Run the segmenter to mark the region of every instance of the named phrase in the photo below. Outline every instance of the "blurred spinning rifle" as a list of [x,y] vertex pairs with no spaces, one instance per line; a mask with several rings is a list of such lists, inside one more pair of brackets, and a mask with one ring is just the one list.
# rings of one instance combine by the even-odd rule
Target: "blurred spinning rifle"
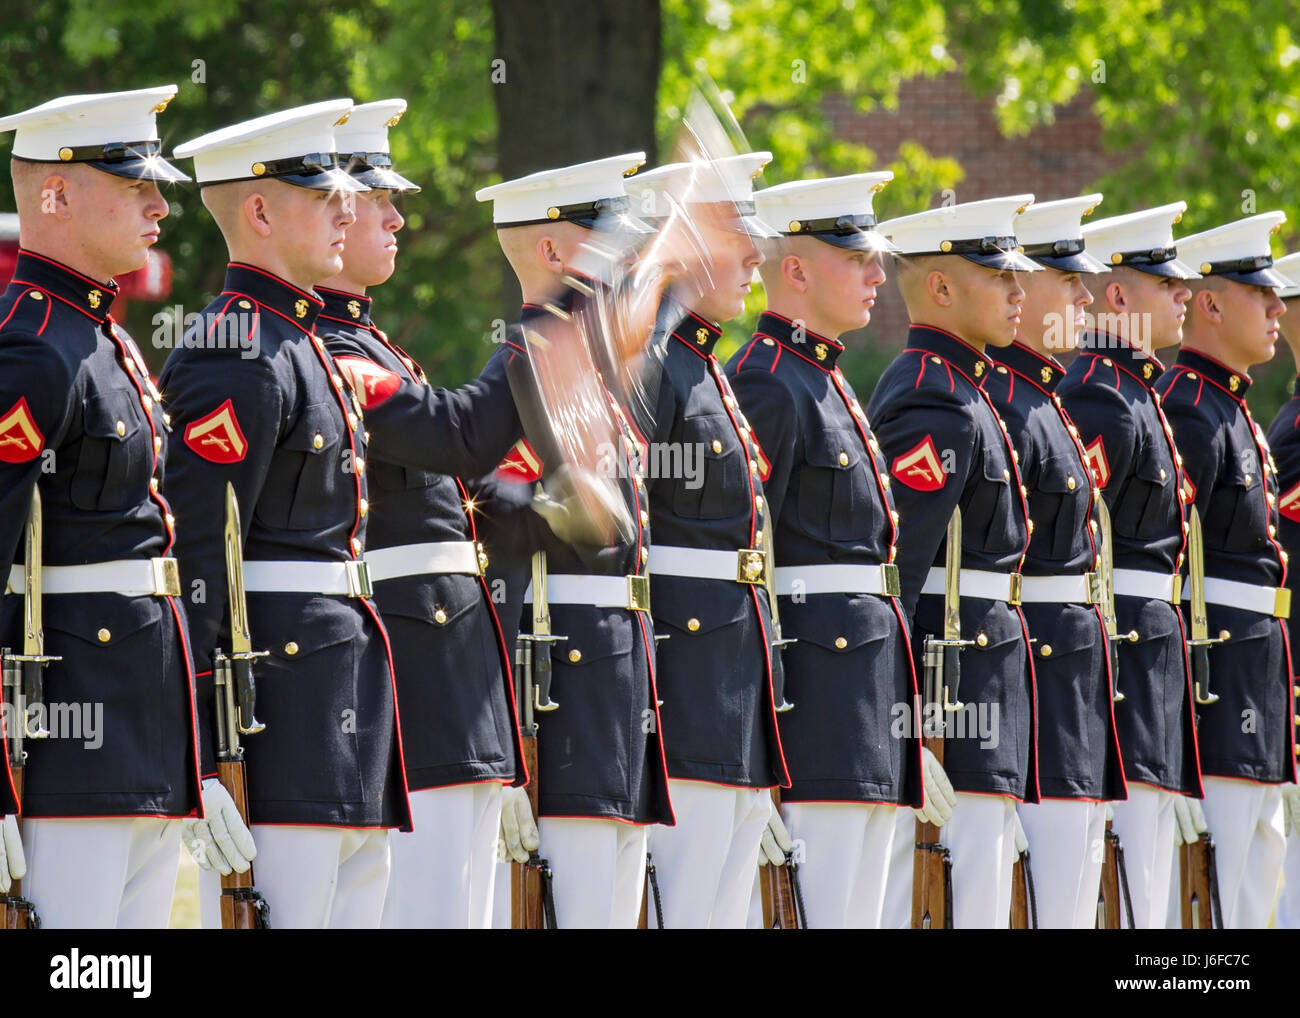
[[[1119,689],[1120,674],[1118,648],[1119,641],[1136,639],[1137,633],[1118,635],[1114,583],[1113,534],[1110,515],[1104,498],[1098,496],[1095,501],[1098,519],[1100,569],[1098,578],[1100,598],[1094,597],[1094,603],[1099,602],[1107,638],[1107,649],[1114,703],[1122,702],[1126,697]],[[1099,886],[1096,929],[1118,929],[1122,926],[1121,893],[1123,911],[1127,913],[1129,929],[1135,925],[1124,859],[1124,851],[1119,836],[1113,831],[1113,820],[1107,819],[1105,825],[1102,871]]]
[[[760,888],[764,929],[807,929],[807,921],[798,874],[799,864],[792,851],[785,853],[785,862],[778,866],[768,865],[760,867]],[[781,658],[785,647],[798,640],[783,638],[775,580],[775,562],[770,514],[766,514],[763,525],[764,549],[764,583],[768,593],[773,634],[771,662],[773,702],[777,713],[784,713],[794,708],[794,704],[787,701],[784,692],[784,670]],[[770,794],[779,813],[780,800],[779,788],[773,787]]]
[[[259,733],[265,728],[254,716],[256,691],[252,665],[256,658],[266,656],[267,651],[252,651],[243,575],[241,525],[238,504],[232,484],[228,482],[226,488],[226,507],[224,542],[230,613],[230,655],[217,650],[213,659],[218,778],[234,802],[242,821],[248,826],[248,801],[244,755],[241,736]],[[220,910],[222,929],[270,929],[270,907],[254,884],[252,865],[245,873],[232,872],[221,877]]]
[[[975,641],[962,639],[960,629],[960,582],[962,523],[960,508],[955,508],[948,524],[946,536],[943,636],[926,635],[923,648],[923,684],[922,743],[942,766],[944,760],[945,714],[962,708],[957,698],[960,684],[960,652]],[[941,844],[939,828],[917,819],[913,879],[912,929],[953,928],[952,862],[949,849]]]
[[[13,786],[20,809],[23,795],[23,772],[27,754],[24,745],[25,738],[43,739],[51,736],[45,723],[44,670],[49,663],[62,658],[44,654],[42,607],[42,562],[43,526],[41,502],[38,487],[33,485],[25,531],[23,650],[21,654],[13,654],[7,649],[0,650],[0,669],[2,673],[5,714],[14,723],[4,725],[6,749]],[[0,895],[0,929],[40,929],[40,920],[33,903],[22,896],[21,881],[14,879],[8,895]]]
[[[1220,698],[1210,690],[1209,647],[1231,638],[1226,629],[1214,638],[1209,637],[1205,592],[1203,533],[1198,508],[1191,506],[1188,533],[1188,576],[1190,588],[1190,634],[1187,643],[1191,663],[1195,702],[1201,706],[1213,705]],[[1199,835],[1197,841],[1179,846],[1181,913],[1183,929],[1205,929],[1224,928],[1218,884],[1214,840],[1208,831]]]
[[[538,819],[540,774],[538,762],[538,726],[535,714],[555,711],[560,705],[550,697],[552,673],[551,644],[568,638],[552,634],[547,591],[547,562],[545,551],[536,551],[532,559],[532,632],[519,634],[516,649],[516,701],[520,714],[519,720],[525,767],[529,776],[527,791],[534,822]],[[516,929],[558,929],[553,895],[552,874],[548,861],[533,850],[526,863],[511,863],[511,928]]]

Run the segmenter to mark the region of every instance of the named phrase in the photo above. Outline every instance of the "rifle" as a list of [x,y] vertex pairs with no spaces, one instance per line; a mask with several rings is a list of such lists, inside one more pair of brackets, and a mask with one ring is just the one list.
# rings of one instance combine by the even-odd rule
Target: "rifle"
[[[961,510],[957,507],[950,518],[946,537],[943,636],[926,635],[923,647],[924,700],[922,722],[923,746],[932,752],[941,765],[944,759],[944,713],[962,708],[957,698],[960,676],[960,651],[974,641],[962,640],[960,633],[960,575],[962,528]],[[953,926],[951,873],[952,863],[949,849],[939,843],[939,828],[917,819],[913,879],[912,929],[949,928]]]
[[[230,610],[231,651],[228,657],[218,648],[213,659],[218,778],[233,800],[243,823],[248,824],[248,800],[243,747],[239,736],[259,733],[265,727],[254,715],[256,689],[252,668],[254,659],[268,655],[266,651],[252,651],[243,576],[241,524],[238,505],[232,483],[226,484],[225,554]],[[270,906],[254,885],[252,865],[245,873],[232,872],[221,877],[221,920],[223,929],[269,929]]]
[[[22,654],[12,654],[6,649],[0,651],[6,712],[15,723],[4,726],[10,772],[20,811],[23,794],[23,771],[27,754],[24,745],[24,738],[43,739],[51,735],[45,723],[44,688],[44,667],[62,658],[44,654],[42,603],[43,521],[39,487],[33,485],[25,531],[24,600],[24,645]],[[21,880],[14,880],[8,894],[0,896],[0,929],[40,929],[41,921],[33,903],[22,896]]]
[[[538,727],[534,712],[550,712],[560,706],[550,698],[551,676],[550,644],[568,638],[552,634],[546,585],[547,565],[544,551],[537,551],[532,557],[532,583],[533,605],[532,633],[519,633],[516,649],[516,699],[519,706],[524,763],[530,778],[527,789],[534,821],[539,817]],[[552,872],[548,862],[534,850],[526,863],[513,863],[511,869],[512,914],[511,925],[514,929],[558,929],[552,890]]]
[[1019,853],[1013,865],[1010,925],[1010,929],[1039,929],[1036,907],[1036,895],[1030,863],[1030,854],[1027,849],[1023,853]]
[[1096,929],[1121,929],[1121,890],[1123,897],[1123,909],[1128,913],[1128,928],[1136,928],[1124,861],[1123,848],[1118,835],[1113,831],[1113,821],[1107,820],[1105,826],[1105,842],[1103,862],[1097,907]]
[[[760,866],[760,894],[762,902],[763,924],[765,929],[791,929],[808,928],[798,880],[798,863],[790,851],[781,866]],[[769,513],[764,519],[764,581],[768,593],[773,634],[772,647],[773,700],[777,714],[792,710],[794,705],[786,700],[784,690],[784,671],[781,657],[784,647],[798,640],[783,638],[774,579],[775,564],[771,522]],[[779,813],[780,789],[774,786],[769,792]]]
[[[1187,642],[1191,662],[1195,702],[1201,706],[1213,705],[1220,697],[1210,691],[1209,647],[1227,640],[1230,635],[1226,629],[1215,638],[1209,638],[1204,583],[1204,558],[1202,525],[1197,507],[1191,506],[1188,535],[1188,571],[1190,590],[1190,637]],[[1185,844],[1179,847],[1182,924],[1184,929],[1222,928],[1222,912],[1219,898],[1214,843],[1208,831],[1192,844]]]
[[1107,653],[1110,667],[1112,687],[1112,702],[1117,703],[1124,701],[1125,696],[1119,689],[1119,669],[1118,642],[1137,638],[1135,634],[1118,635],[1114,582],[1113,532],[1110,514],[1104,498],[1097,498],[1095,502],[1098,516],[1100,544],[1100,574],[1098,578],[1099,591],[1094,591],[1094,601],[1098,600],[1096,593],[1100,594],[1102,616],[1107,637]]

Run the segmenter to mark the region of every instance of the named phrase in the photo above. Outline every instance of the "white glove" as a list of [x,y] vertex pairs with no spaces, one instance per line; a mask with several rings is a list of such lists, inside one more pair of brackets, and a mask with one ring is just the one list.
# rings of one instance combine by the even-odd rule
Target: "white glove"
[[631,539],[636,532],[620,491],[612,481],[590,471],[573,469],[566,464],[562,464],[543,481],[544,491],[535,495],[532,504],[533,511],[543,519],[557,538],[569,545],[600,547],[608,545],[617,537]]
[[955,792],[941,764],[929,749],[923,747],[921,753],[922,758],[921,767],[924,795],[924,806],[913,811],[917,819],[940,827],[951,819],[956,802]]
[[1029,848],[1029,844],[1018,813],[1013,806],[1014,826],[1014,842],[1017,856],[1025,854]]
[[540,839],[526,788],[505,786],[502,790],[501,844],[504,848],[504,856],[498,851],[502,861],[527,862],[531,854],[537,851],[540,845]]
[[188,819],[183,822],[182,839],[197,864],[205,870],[215,869],[223,876],[233,872],[246,873],[257,853],[251,833],[239,815],[235,802],[218,779],[209,777],[202,782],[201,793],[205,819]]
[[1113,822],[1115,817],[1114,811],[1113,802],[1108,801],[1104,803],[1104,815],[1103,820],[1108,823]]
[[1300,785],[1290,783],[1282,786],[1283,816],[1283,835],[1293,831],[1300,836]]
[[1207,826],[1202,808],[1199,800],[1183,795],[1175,796],[1175,822],[1174,833],[1175,845],[1192,844],[1198,841],[1200,834],[1207,832]]
[[785,864],[787,853],[793,851],[794,844],[784,824],[776,804],[769,797],[770,807],[768,823],[764,830],[760,845],[759,858],[760,865],[769,865],[780,866]]
[[25,856],[21,840],[18,818],[14,815],[5,815],[0,822],[0,893],[8,893],[14,880],[21,880],[26,873]]

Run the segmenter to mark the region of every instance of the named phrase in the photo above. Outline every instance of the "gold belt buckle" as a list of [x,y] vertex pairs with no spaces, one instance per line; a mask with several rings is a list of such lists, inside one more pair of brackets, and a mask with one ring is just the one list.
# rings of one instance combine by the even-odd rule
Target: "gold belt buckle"
[[884,596],[897,597],[901,596],[901,588],[897,564],[892,563],[881,564]]
[[1181,595],[1182,583],[1182,577],[1180,573],[1173,576],[1171,603],[1176,606],[1180,604],[1182,599]]
[[348,561],[345,565],[348,587],[348,597],[371,598],[373,594],[368,565],[364,560]]
[[762,550],[752,549],[742,549],[737,551],[737,582],[758,585],[766,584],[766,555]]
[[1013,608],[1021,603],[1021,573],[1013,572],[1008,578],[1006,582],[1006,602]]
[[181,586],[177,559],[172,558],[155,558],[150,561],[153,570],[154,596],[164,596],[179,597],[181,593]]
[[1087,603],[1092,605],[1101,604],[1104,600],[1104,592],[1102,588],[1101,575],[1095,572],[1089,572],[1085,574],[1087,594],[1088,599]]
[[646,612],[650,612],[650,590],[649,577],[644,575],[631,575],[626,577],[628,586],[628,597],[627,606],[628,610]]
[[1282,619],[1289,619],[1291,611],[1291,598],[1292,592],[1290,588],[1282,587],[1274,590],[1274,606],[1273,613],[1274,617]]
[[478,568],[478,576],[484,576],[489,566],[489,559],[482,542],[476,541],[474,547]]

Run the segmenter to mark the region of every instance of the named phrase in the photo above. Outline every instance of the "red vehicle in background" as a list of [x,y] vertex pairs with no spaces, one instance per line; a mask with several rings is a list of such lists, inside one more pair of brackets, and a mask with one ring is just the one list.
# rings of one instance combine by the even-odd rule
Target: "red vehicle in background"
[[[170,293],[172,282],[172,268],[169,256],[163,251],[153,248],[148,253],[148,261],[145,267],[117,278],[121,291],[113,305],[114,319],[121,321],[125,320],[127,307],[131,299],[164,300]],[[16,265],[19,243],[18,216],[13,213],[0,213],[0,288],[8,285]]]

